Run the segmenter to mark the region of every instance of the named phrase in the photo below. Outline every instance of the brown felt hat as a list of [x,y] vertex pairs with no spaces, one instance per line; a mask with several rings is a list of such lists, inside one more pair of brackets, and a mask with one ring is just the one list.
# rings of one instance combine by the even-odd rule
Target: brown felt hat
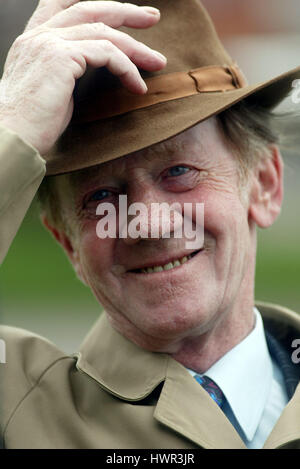
[[148,86],[148,93],[142,96],[132,94],[120,85],[119,81],[105,68],[94,70],[90,69],[77,83],[74,94],[75,108],[71,123],[52,151],[46,155],[48,175],[61,174],[93,166],[129,154],[165,140],[226,109],[245,98],[261,106],[272,109],[284,99],[291,90],[293,80],[300,77],[300,66],[263,83],[248,85],[238,66],[225,50],[220,41],[210,18],[199,0],[136,0],[131,3],[156,7],[161,10],[161,20],[155,27],[140,30],[121,28],[133,37],[165,55],[169,62],[162,71],[153,73],[140,71]]

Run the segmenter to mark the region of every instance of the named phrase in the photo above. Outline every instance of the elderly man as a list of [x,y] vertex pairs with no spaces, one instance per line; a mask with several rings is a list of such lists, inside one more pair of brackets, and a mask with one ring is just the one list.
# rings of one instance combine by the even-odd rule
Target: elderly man
[[[76,355],[68,356],[47,340],[28,332],[3,326],[0,331],[7,348],[7,363],[1,365],[1,431],[3,448],[300,448],[299,370],[292,360],[292,341],[300,335],[300,320],[296,313],[275,305],[254,304],[254,282],[257,227],[269,227],[278,216],[282,202],[283,165],[272,124],[271,109],[287,95],[294,79],[300,76],[299,68],[260,85],[250,86],[221,45],[209,17],[198,0],[152,0],[148,6],[99,1],[80,3],[76,0],[41,0],[23,35],[18,38],[10,50],[0,88],[1,160],[1,237],[0,254],[3,259],[23,217],[44,176],[40,191],[43,221],[66,252],[79,278],[89,287],[105,310]],[[99,225],[109,204],[118,218],[125,216],[120,201],[125,194],[129,207],[137,203],[150,210],[152,202],[182,208],[179,226],[186,214],[193,227],[199,229],[198,203],[204,204],[203,244],[187,248],[188,234],[176,235],[175,211],[168,223],[160,216],[140,216],[134,234],[120,225],[115,236],[99,237]]]

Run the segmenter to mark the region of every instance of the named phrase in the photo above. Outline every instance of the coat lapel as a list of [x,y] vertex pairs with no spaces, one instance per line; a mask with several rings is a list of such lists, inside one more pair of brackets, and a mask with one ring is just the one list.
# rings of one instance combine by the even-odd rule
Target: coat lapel
[[284,447],[300,448],[300,388],[299,384],[300,376],[300,364],[293,364],[292,357],[293,349],[291,345],[294,339],[300,337],[300,316],[286,308],[262,303],[257,306],[262,313],[265,325],[267,343],[269,348],[270,353],[277,362],[283,374],[289,401],[264,445],[265,449]]
[[[78,355],[77,368],[91,377],[106,391],[124,401],[131,402],[143,401],[155,391],[156,406],[154,412],[153,429],[147,428],[148,432],[155,431],[154,421],[168,428],[176,435],[181,435],[200,447],[209,449],[216,448],[226,448],[245,449],[246,447],[236,431],[222,411],[183,366],[166,354],[154,353],[144,350],[125,338],[111,327],[104,313],[95,325],[85,340]],[[276,354],[281,349],[277,347],[279,341],[281,345],[300,334],[300,318],[294,313],[261,303],[257,305],[262,314],[266,329],[270,331],[275,341],[268,341],[271,352]],[[282,414],[265,444],[264,448],[273,448],[287,445],[291,441],[300,446],[300,390],[299,385],[294,395]],[[293,388],[299,381],[299,373],[293,382]],[[285,358],[289,361],[289,354],[287,350]],[[291,379],[289,373],[285,375]]]
[[146,398],[161,385],[161,389],[154,413],[154,420],[165,426],[203,448],[220,448],[220,441],[223,448],[246,448],[239,436],[221,410],[183,366],[166,354],[148,352],[129,341],[111,327],[104,313],[83,343],[78,355],[77,368],[97,381],[99,385],[109,393],[125,401],[141,401]]
[[170,360],[164,385],[154,414],[154,418],[174,431],[183,435],[201,447],[207,449],[224,449],[228,448],[241,449],[246,449],[246,447],[236,431],[223,412],[196,380],[179,364],[175,360]]
[[271,433],[265,443],[264,449],[276,449],[280,448],[293,449],[300,449],[300,387],[298,386],[293,397],[289,402],[281,415]]

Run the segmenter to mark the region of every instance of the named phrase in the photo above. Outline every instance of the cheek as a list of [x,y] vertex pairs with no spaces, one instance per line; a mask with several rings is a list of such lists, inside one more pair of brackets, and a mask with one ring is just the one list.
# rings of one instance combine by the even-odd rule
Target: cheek
[[204,216],[204,228],[208,235],[210,233],[216,236],[225,236],[228,231],[235,231],[240,222],[247,220],[247,214],[245,209],[242,205],[240,200],[235,194],[228,192],[221,192],[214,190],[208,186],[203,185],[195,189],[184,194],[184,200],[181,200],[182,204],[187,203],[192,204],[193,208],[193,222],[197,223],[196,212],[196,204],[203,204]]
[[[242,202],[238,194],[233,192],[220,192],[212,190],[208,187],[203,187],[193,191],[193,203],[198,201],[204,203],[204,223],[205,237],[208,247],[212,246],[216,253],[214,257],[214,262],[218,272],[223,272],[231,270],[234,264],[240,272],[240,268],[238,266],[249,250],[250,240],[247,209]],[[196,222],[196,218],[192,219]]]
[[84,225],[81,230],[79,240],[80,245],[79,248],[81,264],[84,273],[90,284],[93,283],[93,279],[97,278],[104,277],[111,264],[113,249],[114,239],[109,238],[105,239],[100,239],[96,233],[96,221],[89,222]]

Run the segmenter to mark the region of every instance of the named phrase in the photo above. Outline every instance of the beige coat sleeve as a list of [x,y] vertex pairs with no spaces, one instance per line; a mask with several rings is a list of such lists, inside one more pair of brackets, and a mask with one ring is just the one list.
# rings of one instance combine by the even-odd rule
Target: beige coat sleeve
[[0,264],[1,264],[27,211],[34,196],[45,174],[45,161],[33,147],[26,143],[14,133],[5,128],[0,127]]

